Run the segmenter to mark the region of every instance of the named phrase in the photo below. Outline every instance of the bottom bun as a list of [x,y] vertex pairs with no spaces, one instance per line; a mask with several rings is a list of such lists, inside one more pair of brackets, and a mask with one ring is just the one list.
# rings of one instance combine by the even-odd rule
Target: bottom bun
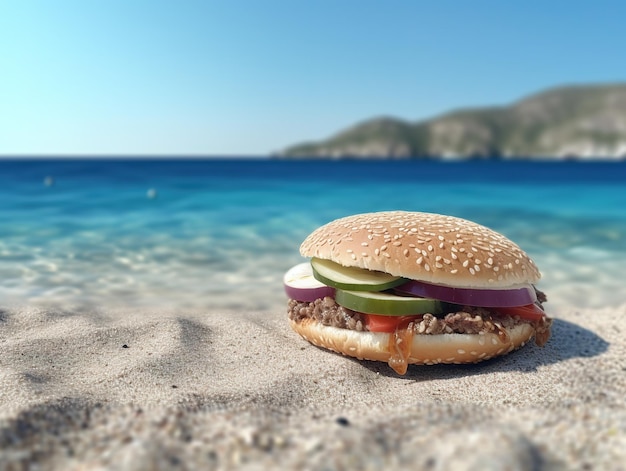
[[505,329],[506,335],[499,335],[494,333],[474,334],[462,334],[456,333],[433,335],[413,334],[410,351],[399,360],[397,352],[392,352],[394,342],[400,342],[394,334],[378,332],[366,332],[345,329],[324,325],[308,317],[298,322],[290,321],[292,328],[304,338],[313,344],[342,354],[360,359],[388,362],[393,369],[400,374],[405,374],[407,364],[431,365],[443,363],[454,364],[475,363],[508,353],[522,346],[535,335],[535,330],[532,324],[524,323]]

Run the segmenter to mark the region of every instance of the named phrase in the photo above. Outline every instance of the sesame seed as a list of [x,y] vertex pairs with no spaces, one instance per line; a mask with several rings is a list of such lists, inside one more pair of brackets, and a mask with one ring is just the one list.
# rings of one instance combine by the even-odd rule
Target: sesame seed
[[356,260],[356,256],[353,252],[351,255],[352,260]]
[[459,349],[458,348],[457,353],[461,354],[465,354],[466,353],[465,350],[461,349]]
[[428,263],[426,263],[424,267],[426,271],[430,271],[430,267]]
[[450,271],[451,274],[455,274],[459,271],[456,269],[454,269]]
[[429,244],[427,248],[428,248],[428,251],[433,251],[433,246]]
[[402,245],[402,242],[396,241],[397,242],[393,242],[393,245],[397,247]]
[[422,261],[423,263],[423,258],[421,255],[416,261],[417,264],[420,265],[421,265]]
[[478,265],[474,265],[474,270],[477,272],[481,271],[480,270],[480,266]]
[[452,253],[451,254],[452,259],[457,260],[458,258],[458,257],[454,252]]
[[383,244],[380,248],[381,252],[382,251],[388,250],[386,249],[388,248],[386,244],[384,246]]
[[439,269],[443,268],[443,264],[439,263],[440,262],[436,262],[435,265],[435,267]]
[[367,242],[363,242],[362,241],[361,246],[366,247],[368,246],[368,243]]
[[389,258],[391,257],[388,252],[383,252],[383,256],[387,257],[385,258]]
[[377,257],[380,253],[380,251],[377,247],[374,252],[376,256],[377,254]]
[[409,255],[409,251],[408,249],[404,249],[403,254],[408,257]]
[[465,260],[462,265],[463,265],[464,268],[467,268],[469,264],[469,260]]
[[439,248],[442,249],[444,248],[444,244],[442,241],[439,245]]
[[473,268],[469,268],[469,271],[471,275],[475,275],[475,270]]

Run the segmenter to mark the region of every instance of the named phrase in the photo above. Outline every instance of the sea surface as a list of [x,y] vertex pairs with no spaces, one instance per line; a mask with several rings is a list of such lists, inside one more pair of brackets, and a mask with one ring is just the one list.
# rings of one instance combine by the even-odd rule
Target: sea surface
[[518,243],[536,262],[544,275],[538,286],[548,294],[548,310],[592,308],[626,303],[626,162],[582,162],[478,161],[456,162],[412,161],[295,161],[256,159],[8,159],[0,160],[0,308],[24,305],[72,309],[141,308],[225,312],[245,309],[270,311],[286,309],[281,276],[292,265],[301,262],[298,246],[310,231],[332,219],[360,212],[396,209],[444,213],[470,219],[499,231]]

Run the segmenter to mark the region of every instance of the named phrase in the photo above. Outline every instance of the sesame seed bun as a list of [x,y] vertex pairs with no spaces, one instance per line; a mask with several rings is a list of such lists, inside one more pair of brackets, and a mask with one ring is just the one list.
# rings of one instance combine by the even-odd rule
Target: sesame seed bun
[[[506,354],[525,345],[535,334],[535,328],[530,324],[524,322],[506,330],[508,338],[504,341],[495,333],[475,334],[463,334],[455,333],[435,335],[413,335],[412,342],[407,364],[429,365],[438,364],[456,364],[475,363]],[[312,344],[349,356],[360,359],[388,362],[392,355],[389,348],[389,333],[355,331],[324,325],[312,319],[305,319],[299,322],[290,321],[293,329]]]
[[456,217],[420,212],[390,211],[355,215],[335,220],[317,229],[306,238],[299,249],[303,256],[330,260],[345,266],[380,271],[407,278],[431,283],[462,288],[476,288],[489,289],[508,288],[519,284],[536,283],[541,276],[533,261],[521,248],[503,235],[476,223]]

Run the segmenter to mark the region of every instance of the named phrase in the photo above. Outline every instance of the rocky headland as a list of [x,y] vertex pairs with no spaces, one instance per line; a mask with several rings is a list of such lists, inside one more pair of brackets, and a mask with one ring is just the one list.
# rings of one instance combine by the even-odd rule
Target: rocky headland
[[323,141],[302,143],[289,147],[278,153],[278,157],[299,158],[420,158],[460,159],[477,158],[602,159],[626,159],[626,84],[569,86],[552,89],[527,97],[508,106],[460,109],[423,121],[411,122],[391,117],[380,117],[361,122]]

